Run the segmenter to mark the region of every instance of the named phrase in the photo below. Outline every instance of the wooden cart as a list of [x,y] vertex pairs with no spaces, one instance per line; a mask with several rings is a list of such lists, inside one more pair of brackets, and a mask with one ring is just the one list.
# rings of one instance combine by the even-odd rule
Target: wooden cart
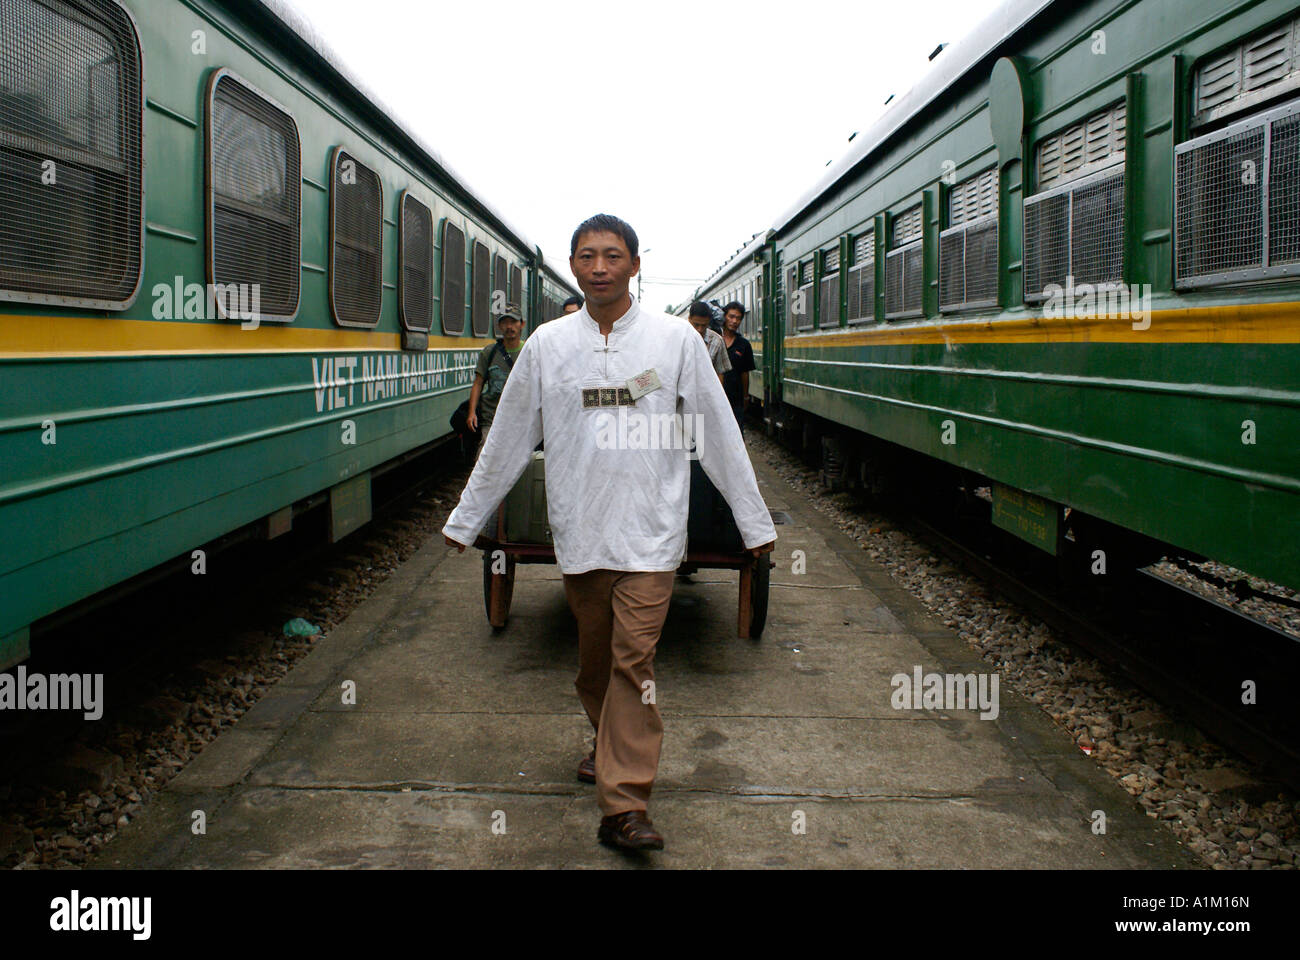
[[[474,546],[483,550],[483,579],[485,610],[491,627],[499,630],[506,625],[512,599],[516,568],[521,563],[556,563],[552,545],[511,543],[504,536],[504,507],[499,510],[495,538],[479,535]],[[771,563],[769,553],[756,558],[747,551],[732,552],[694,551],[688,547],[687,557],[679,569],[680,574],[702,569],[732,569],[740,572],[737,624],[739,638],[759,639],[764,628],[768,609]]]

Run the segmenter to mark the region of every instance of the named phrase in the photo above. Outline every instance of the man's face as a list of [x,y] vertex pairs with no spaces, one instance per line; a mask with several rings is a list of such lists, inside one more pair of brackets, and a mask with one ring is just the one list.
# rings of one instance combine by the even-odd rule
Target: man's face
[[563,310],[564,314],[570,314],[576,312],[582,308],[579,305],[571,303],[564,306]]
[[699,334],[703,338],[707,339],[706,332],[709,327],[709,318],[705,317],[692,315],[688,317],[689,321]]
[[570,259],[570,266],[589,305],[603,307],[625,302],[628,296],[629,280],[639,272],[639,257],[631,257],[623,238],[614,232],[601,231],[583,234],[579,239],[577,250]]
[[498,320],[498,329],[502,337],[507,340],[515,340],[519,338],[522,328],[522,323],[512,317],[504,317]]
[[728,331],[735,333],[739,328],[743,319],[741,312],[733,308],[725,312],[725,326]]

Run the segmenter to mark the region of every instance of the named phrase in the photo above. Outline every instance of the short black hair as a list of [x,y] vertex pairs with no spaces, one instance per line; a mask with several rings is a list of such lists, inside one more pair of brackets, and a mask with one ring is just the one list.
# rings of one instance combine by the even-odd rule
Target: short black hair
[[571,305],[579,306],[577,307],[581,308],[585,302],[581,296],[571,296],[562,303],[562,308],[566,308]]
[[708,304],[702,301],[697,300],[691,304],[688,313],[688,317],[693,316],[698,316],[712,319],[712,312]]
[[638,238],[632,227],[623,220],[608,214],[597,214],[582,222],[573,233],[571,241],[571,256],[575,256],[581,235],[598,232],[611,232],[621,237],[626,245],[630,256],[634,258],[638,256],[639,246]]
[[739,311],[742,318],[746,315],[746,309],[739,301],[732,301],[726,305],[723,309],[724,314],[733,309],[735,309]]

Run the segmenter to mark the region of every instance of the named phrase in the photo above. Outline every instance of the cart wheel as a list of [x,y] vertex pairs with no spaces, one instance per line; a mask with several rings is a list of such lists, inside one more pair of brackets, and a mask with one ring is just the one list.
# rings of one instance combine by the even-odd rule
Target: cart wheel
[[493,554],[497,551],[485,551],[483,557],[483,579],[485,610],[489,622],[494,629],[501,629],[506,625],[512,598],[516,567],[516,561],[512,558],[506,557],[506,573],[493,573]]
[[750,596],[750,621],[749,638],[755,640],[759,639],[765,626],[768,609],[771,563],[766,553],[757,558],[751,579]]

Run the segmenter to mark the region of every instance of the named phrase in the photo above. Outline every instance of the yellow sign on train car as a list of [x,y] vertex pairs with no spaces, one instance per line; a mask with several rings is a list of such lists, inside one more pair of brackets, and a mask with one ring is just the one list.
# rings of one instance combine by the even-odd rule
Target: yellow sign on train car
[[994,484],[992,492],[993,500],[992,520],[995,525],[1005,530],[1051,554],[1056,555],[1060,513],[1060,508],[1057,504],[1026,492],[999,484]]

